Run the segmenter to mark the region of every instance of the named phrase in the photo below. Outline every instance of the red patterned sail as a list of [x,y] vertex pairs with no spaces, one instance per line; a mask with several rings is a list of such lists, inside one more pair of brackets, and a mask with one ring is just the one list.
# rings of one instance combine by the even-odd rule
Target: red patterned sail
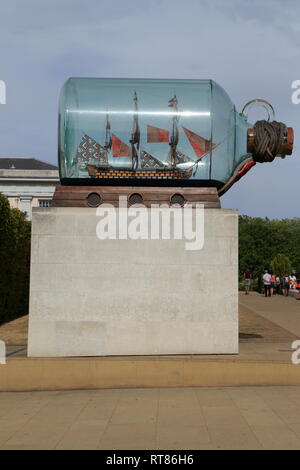
[[149,125],[147,125],[147,142],[150,143],[165,142],[169,142],[169,131],[164,129]]
[[131,150],[129,146],[121,140],[114,134],[112,134],[112,156],[115,157],[131,157]]
[[204,138],[184,127],[183,128],[183,129],[186,135],[198,158],[200,158],[205,154],[210,151],[210,149],[215,147],[215,144],[212,144],[211,141]]

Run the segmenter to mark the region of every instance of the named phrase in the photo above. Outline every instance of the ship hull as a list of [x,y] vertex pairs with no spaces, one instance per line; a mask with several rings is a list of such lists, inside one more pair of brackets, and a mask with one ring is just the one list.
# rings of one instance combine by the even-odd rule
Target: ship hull
[[135,170],[123,168],[125,169],[109,167],[111,168],[100,167],[102,166],[87,165],[88,174],[91,178],[104,179],[118,179],[159,180],[178,180],[185,179],[189,178],[192,174],[192,169],[185,170],[177,169],[163,169],[139,169]]

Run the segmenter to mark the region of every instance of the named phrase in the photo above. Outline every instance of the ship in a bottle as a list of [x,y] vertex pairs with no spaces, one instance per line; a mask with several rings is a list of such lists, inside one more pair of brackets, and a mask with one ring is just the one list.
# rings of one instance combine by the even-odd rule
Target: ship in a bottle
[[195,157],[192,159],[181,151],[179,137],[180,114],[178,108],[178,100],[175,94],[167,103],[170,116],[170,129],[164,129],[148,123],[146,127],[146,143],[164,143],[167,147],[167,160],[163,160],[149,151],[146,146],[141,147],[141,134],[139,120],[138,95],[134,92],[133,100],[132,123],[132,128],[127,142],[123,140],[112,130],[111,119],[107,111],[105,123],[105,141],[102,145],[88,135],[84,134],[78,147],[74,165],[87,172],[91,178],[106,179],[122,178],[155,180],[160,179],[187,179],[196,171],[199,161],[215,147],[211,142],[185,127],[180,126],[189,142],[193,153]]

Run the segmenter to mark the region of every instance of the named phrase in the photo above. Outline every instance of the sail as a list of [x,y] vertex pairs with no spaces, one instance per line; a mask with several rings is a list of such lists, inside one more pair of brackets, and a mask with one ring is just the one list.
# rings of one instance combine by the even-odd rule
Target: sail
[[194,164],[194,161],[189,157],[183,153],[177,150],[176,153],[175,163],[178,164],[189,163]]
[[147,152],[141,149],[140,154],[140,162],[141,168],[146,169],[158,169],[165,168],[165,167],[164,163],[157,158],[152,156],[152,155]]
[[115,134],[112,134],[112,156],[115,157],[131,157],[131,150],[129,146],[124,142],[118,138]]
[[161,128],[156,127],[151,125],[147,125],[147,142],[150,143],[165,142],[169,142],[169,131]]
[[212,144],[211,141],[204,138],[184,127],[183,128],[183,129],[190,143],[194,150],[194,151],[198,158],[202,157],[208,152],[215,147],[215,144]]
[[84,134],[78,146],[75,161],[79,163],[107,163],[107,154],[105,148],[102,146],[95,140],[86,134]]

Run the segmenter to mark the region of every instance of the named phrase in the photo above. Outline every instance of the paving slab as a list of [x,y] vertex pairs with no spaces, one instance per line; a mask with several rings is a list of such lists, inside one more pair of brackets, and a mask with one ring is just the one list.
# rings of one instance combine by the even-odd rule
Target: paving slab
[[[5,415],[0,418],[0,449],[110,449],[114,450],[165,449],[300,449],[300,421],[291,417],[297,406],[297,399],[300,395],[300,387],[227,387],[197,388],[98,390],[43,392],[0,392],[1,408]],[[137,420],[133,418],[142,412],[145,419]]]
[[294,295],[287,296],[277,295],[270,297],[265,297],[264,295],[254,292],[249,295],[239,294],[239,302],[240,306],[248,308],[253,312],[268,320],[291,333],[300,339],[300,301],[296,300]]

